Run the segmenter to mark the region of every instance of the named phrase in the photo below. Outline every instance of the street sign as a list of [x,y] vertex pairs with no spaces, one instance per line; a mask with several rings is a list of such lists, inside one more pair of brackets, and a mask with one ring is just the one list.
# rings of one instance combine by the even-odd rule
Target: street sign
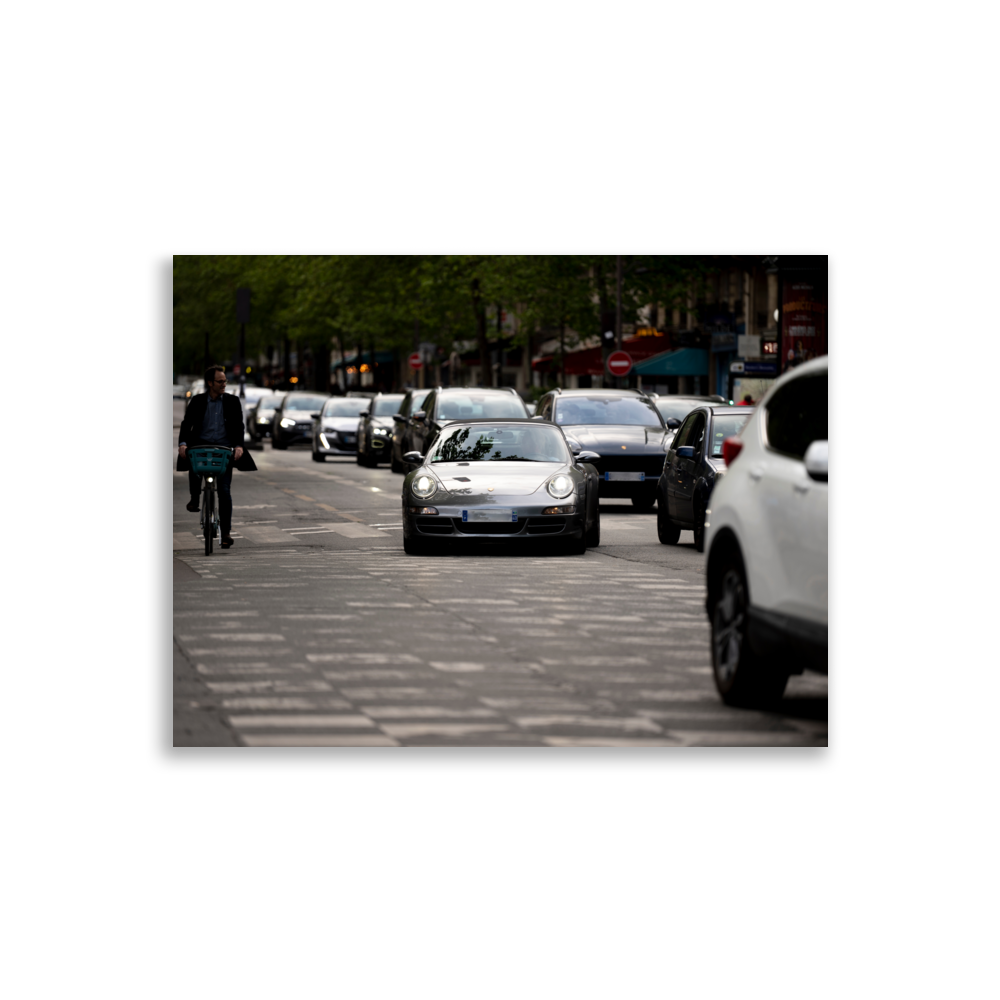
[[739,361],[735,361],[730,364],[730,372],[734,374],[740,374],[744,373],[744,362]]
[[633,362],[631,357],[626,351],[618,350],[609,354],[607,361],[607,369],[610,374],[617,377],[623,377],[628,375],[632,368]]
[[411,368],[416,371],[423,367],[423,363],[419,352],[413,352],[408,358],[408,363]]
[[745,364],[745,374],[772,375],[777,375],[777,362],[753,362],[747,361]]

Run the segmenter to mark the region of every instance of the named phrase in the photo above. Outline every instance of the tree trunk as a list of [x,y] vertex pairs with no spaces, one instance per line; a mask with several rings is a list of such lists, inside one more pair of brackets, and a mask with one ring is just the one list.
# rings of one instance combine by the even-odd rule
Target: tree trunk
[[560,388],[566,389],[565,338],[565,321],[561,321],[560,326]]
[[473,277],[471,287],[472,299],[480,354],[481,382],[482,386],[492,386],[492,374],[489,362],[489,351],[486,332],[487,324],[485,307],[481,296],[479,279]]

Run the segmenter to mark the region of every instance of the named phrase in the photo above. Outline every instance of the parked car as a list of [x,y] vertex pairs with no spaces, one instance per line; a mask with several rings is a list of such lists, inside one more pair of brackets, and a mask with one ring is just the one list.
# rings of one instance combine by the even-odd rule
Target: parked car
[[247,424],[252,443],[262,445],[264,438],[271,437],[272,422],[276,411],[281,401],[288,394],[282,391],[268,391],[265,395],[261,395],[251,410]]
[[371,405],[362,411],[360,420],[357,426],[357,461],[359,465],[372,467],[391,458],[392,433],[395,425],[392,416],[397,413],[404,398],[404,394],[383,394],[379,393],[371,401]]
[[403,453],[402,447],[404,435],[408,425],[411,414],[420,410],[424,401],[432,390],[428,389],[412,389],[408,390],[400,407],[398,413],[393,415],[394,426],[391,449],[391,458],[390,463],[392,471],[398,473],[405,473],[407,469],[402,457]]
[[676,545],[682,529],[693,530],[696,551],[704,551],[704,516],[713,488],[726,471],[722,445],[726,438],[738,435],[754,411],[749,408],[736,409],[728,406],[702,405],[691,411],[671,442],[657,489],[657,530],[660,543]]
[[419,554],[434,545],[461,540],[472,542],[560,543],[571,554],[583,554],[588,546],[600,545],[600,519],[596,470],[586,464],[592,453],[572,454],[559,428],[524,418],[517,420],[462,420],[447,424],[432,438],[427,456],[411,450],[404,458],[416,467],[403,481],[402,498],[404,551],[408,554]]
[[401,438],[402,463],[411,470],[414,466],[406,460],[406,453],[412,451],[423,453],[431,439],[452,420],[528,418],[523,400],[513,390],[498,388],[445,388],[439,387],[430,391],[419,409],[409,416]]
[[314,418],[318,418],[321,410],[328,397],[324,395],[299,391],[286,393],[272,419],[272,448],[283,451],[291,444],[308,442],[312,439]]
[[552,421],[563,430],[574,453],[584,449],[594,451],[598,456],[593,462],[600,475],[600,497],[631,498],[633,505],[640,509],[650,509],[656,501],[657,482],[663,469],[667,428],[652,400],[643,393],[633,390],[598,389],[564,390],[557,389],[540,398],[534,420]]
[[[245,384],[244,389],[244,395],[242,399],[245,433],[245,443],[249,446],[253,446],[254,440],[251,429],[254,416],[254,410],[259,400],[264,396],[271,394],[269,389],[252,384]],[[236,387],[238,394],[239,388],[238,383]]]
[[768,391],[738,437],[725,439],[723,449],[728,468],[726,476],[717,484],[705,515],[707,613],[711,623],[713,671],[718,693],[728,704],[759,704],[780,698],[789,676],[807,669],[827,672],[828,638],[828,358],[822,357],[805,363],[780,377]]
[[327,456],[355,456],[357,449],[357,435],[360,415],[369,408],[371,400],[367,396],[356,395],[352,396],[333,396],[326,400],[312,430],[312,461],[324,462]]

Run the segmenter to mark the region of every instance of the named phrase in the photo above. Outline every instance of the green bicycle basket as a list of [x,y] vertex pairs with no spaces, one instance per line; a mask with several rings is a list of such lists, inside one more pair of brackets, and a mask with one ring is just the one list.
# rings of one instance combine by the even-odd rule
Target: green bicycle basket
[[223,475],[227,469],[228,463],[232,455],[232,449],[208,446],[198,446],[187,449],[187,454],[190,461],[192,471],[199,475]]

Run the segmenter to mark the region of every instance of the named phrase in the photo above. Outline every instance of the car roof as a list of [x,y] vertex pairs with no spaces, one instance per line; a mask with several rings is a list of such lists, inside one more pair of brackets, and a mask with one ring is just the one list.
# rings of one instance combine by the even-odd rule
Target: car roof
[[567,396],[576,394],[592,396],[595,395],[616,396],[631,396],[639,398],[649,398],[645,393],[638,390],[631,389],[597,388],[595,389],[570,389],[550,390],[558,397]]
[[449,419],[446,426],[449,429],[457,425],[476,424],[488,424],[493,425],[505,423],[530,424],[533,426],[549,426],[558,427],[558,425],[543,421],[538,421],[528,417],[502,417],[498,418],[461,418]]
[[516,391],[508,387],[464,387],[454,386],[444,387],[438,386],[433,389],[439,392],[448,392],[452,391],[469,393],[470,392],[501,392],[507,395],[517,395]]

